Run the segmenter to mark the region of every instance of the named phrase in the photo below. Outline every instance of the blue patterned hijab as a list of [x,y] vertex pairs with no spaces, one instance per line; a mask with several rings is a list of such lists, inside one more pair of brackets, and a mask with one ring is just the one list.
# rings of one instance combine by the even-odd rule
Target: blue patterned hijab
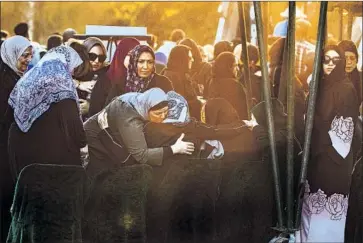
[[186,100],[183,96],[179,94],[174,91],[169,91],[167,94],[168,108],[169,106],[167,118],[162,122],[165,123],[188,123],[190,120],[189,109],[188,104]]
[[75,86],[73,82],[72,75],[73,70],[83,62],[76,51],[70,47],[66,46],[60,46],[50,50],[38,63],[19,80],[10,95],[8,103],[14,110],[14,118],[21,131],[26,132],[30,129],[35,120],[48,110],[51,104],[66,99],[72,99],[78,102],[78,98]]

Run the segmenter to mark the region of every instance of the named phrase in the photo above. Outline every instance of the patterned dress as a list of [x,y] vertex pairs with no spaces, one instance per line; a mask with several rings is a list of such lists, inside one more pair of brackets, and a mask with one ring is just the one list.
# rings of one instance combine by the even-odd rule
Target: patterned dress
[[337,66],[330,75],[324,76],[319,84],[319,89],[317,99],[312,137],[311,152],[311,156],[308,167],[306,188],[304,198],[300,231],[296,235],[297,242],[344,242],[344,231],[348,205],[348,198],[354,161],[351,146],[354,132],[354,128],[358,115],[358,108],[357,97],[353,86],[345,76],[344,72],[337,72],[342,69]]

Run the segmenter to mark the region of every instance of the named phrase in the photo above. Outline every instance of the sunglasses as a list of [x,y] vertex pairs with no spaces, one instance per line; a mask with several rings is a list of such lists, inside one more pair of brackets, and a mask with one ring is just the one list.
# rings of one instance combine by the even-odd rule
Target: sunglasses
[[327,65],[328,64],[330,64],[331,60],[333,64],[336,65],[341,61],[341,58],[339,57],[334,57],[332,58],[328,56],[325,56],[325,60],[324,58],[323,63]]
[[94,53],[89,53],[89,57],[91,61],[95,61],[98,57],[98,60],[101,64],[102,63],[106,60],[106,55],[98,55]]

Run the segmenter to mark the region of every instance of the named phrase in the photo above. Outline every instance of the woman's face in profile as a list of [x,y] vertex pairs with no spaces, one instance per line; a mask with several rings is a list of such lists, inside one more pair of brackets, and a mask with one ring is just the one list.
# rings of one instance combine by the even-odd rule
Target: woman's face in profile
[[27,69],[27,68],[33,57],[33,49],[30,45],[22,54],[17,61],[17,65],[16,66],[18,70],[22,73],[24,73]]
[[162,108],[157,110],[150,110],[149,113],[149,120],[152,122],[158,123],[162,123],[164,121],[168,114],[168,106],[166,106]]
[[355,53],[348,51],[345,52],[346,66],[345,71],[348,73],[352,72],[357,66],[357,61],[358,61],[356,56]]

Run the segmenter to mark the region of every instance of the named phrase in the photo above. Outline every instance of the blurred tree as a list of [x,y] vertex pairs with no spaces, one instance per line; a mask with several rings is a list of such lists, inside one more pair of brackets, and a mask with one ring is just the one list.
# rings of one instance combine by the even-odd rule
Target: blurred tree
[[188,37],[194,39],[199,44],[203,45],[208,43],[213,44],[218,23],[219,15],[217,11],[220,2],[149,2],[145,7],[140,9],[136,19],[136,25],[146,24],[148,28],[148,32],[152,33],[158,37],[159,41],[167,40],[173,29],[178,28],[183,29]]
[[15,25],[19,23],[20,22],[25,22],[27,21],[26,16],[26,11],[28,7],[28,3],[24,2],[0,2],[1,6],[1,29],[3,29],[7,30],[10,34],[10,35],[14,35],[14,32],[13,32]]
[[[130,26],[146,26],[148,29],[148,33],[152,33],[158,37],[159,41],[166,40],[174,28],[181,28],[186,32],[187,36],[202,44],[213,43],[218,22],[219,15],[217,12],[219,2],[35,2],[34,25],[34,32],[33,39],[41,43],[45,43],[49,35],[56,32],[62,33],[66,28],[73,28],[80,33],[84,33],[86,25],[107,25]],[[1,28],[12,32],[13,27],[18,23],[22,21],[26,21],[26,16],[28,8],[27,2],[1,2]]]

